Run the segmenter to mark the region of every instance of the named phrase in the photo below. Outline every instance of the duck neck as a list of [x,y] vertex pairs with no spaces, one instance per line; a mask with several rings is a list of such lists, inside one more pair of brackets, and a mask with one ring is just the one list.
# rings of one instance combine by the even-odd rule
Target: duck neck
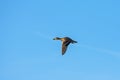
[[57,40],[61,40],[61,38],[57,38]]

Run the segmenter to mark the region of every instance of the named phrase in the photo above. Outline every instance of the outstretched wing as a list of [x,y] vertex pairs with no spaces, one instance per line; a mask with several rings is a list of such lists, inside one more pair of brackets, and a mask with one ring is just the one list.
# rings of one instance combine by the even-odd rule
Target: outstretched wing
[[66,51],[68,46],[70,43],[69,41],[66,41],[62,43],[62,55],[64,55]]

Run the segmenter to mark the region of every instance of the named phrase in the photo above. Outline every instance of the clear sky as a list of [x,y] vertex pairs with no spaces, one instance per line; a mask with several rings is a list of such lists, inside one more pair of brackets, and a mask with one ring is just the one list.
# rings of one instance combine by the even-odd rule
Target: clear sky
[[[1,0],[0,3],[0,61],[0,80],[120,80],[120,0]],[[79,42],[76,44],[70,44],[66,53],[63,57],[61,54],[61,42],[52,40],[55,37],[63,37],[65,36],[71,37],[74,41],[75,40]]]

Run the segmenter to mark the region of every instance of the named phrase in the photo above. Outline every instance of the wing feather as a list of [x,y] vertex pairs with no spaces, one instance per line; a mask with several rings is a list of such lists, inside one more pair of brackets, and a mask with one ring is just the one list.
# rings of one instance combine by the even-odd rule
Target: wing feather
[[70,43],[69,41],[66,41],[62,43],[62,55],[64,55],[66,51],[68,46]]

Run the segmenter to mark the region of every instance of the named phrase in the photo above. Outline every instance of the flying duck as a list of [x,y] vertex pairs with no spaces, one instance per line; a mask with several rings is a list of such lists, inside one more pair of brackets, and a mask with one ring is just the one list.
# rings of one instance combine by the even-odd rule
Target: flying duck
[[52,39],[55,40],[61,40],[62,42],[62,55],[64,55],[66,51],[69,44],[72,43],[73,44],[78,42],[76,41],[75,41],[68,37],[58,38],[60,37],[56,37]]

